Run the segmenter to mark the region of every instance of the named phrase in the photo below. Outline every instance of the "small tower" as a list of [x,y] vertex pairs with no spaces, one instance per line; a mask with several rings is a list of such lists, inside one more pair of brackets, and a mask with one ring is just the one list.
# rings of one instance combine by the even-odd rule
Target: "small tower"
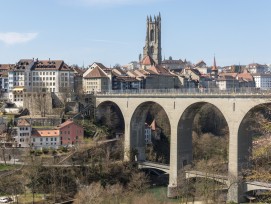
[[214,55],[214,59],[213,66],[211,72],[211,74],[212,78],[216,79],[218,76],[218,69],[217,69],[215,56]]
[[162,59],[161,52],[161,17],[160,12],[158,16],[154,16],[154,19],[152,19],[152,17],[147,16],[147,21],[146,23],[147,27],[146,32],[146,36],[145,45],[143,49],[143,60],[146,56],[150,56],[156,63],[157,64],[161,64]]

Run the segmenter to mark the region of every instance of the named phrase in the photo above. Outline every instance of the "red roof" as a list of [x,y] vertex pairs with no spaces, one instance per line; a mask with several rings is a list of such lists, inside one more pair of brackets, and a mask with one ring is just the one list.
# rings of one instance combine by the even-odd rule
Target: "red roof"
[[142,60],[142,65],[155,65],[155,61],[148,55]]
[[84,78],[108,78],[108,77],[104,71],[100,68],[97,66],[91,70]]
[[56,130],[41,130],[33,129],[32,132],[32,136],[37,137],[55,137],[59,136],[59,130],[55,129]]
[[30,124],[24,119],[19,119],[17,122],[17,126],[20,127],[30,126]]

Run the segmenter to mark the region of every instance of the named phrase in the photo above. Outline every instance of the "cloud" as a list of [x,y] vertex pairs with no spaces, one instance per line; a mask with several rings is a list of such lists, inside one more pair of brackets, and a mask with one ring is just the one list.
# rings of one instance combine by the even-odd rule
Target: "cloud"
[[6,44],[11,45],[15,44],[24,43],[32,40],[37,37],[38,33],[23,33],[11,32],[7,32],[5,33],[0,33],[0,41],[4,42]]

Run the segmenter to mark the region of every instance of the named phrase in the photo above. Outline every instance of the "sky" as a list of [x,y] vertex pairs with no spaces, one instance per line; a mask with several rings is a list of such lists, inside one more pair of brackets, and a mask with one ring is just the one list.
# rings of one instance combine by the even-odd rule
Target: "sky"
[[211,67],[215,55],[218,67],[236,64],[245,64],[254,63],[267,64],[271,63],[271,11],[271,0],[163,0],[0,0],[1,9],[0,14],[0,64],[15,63],[22,59],[61,59],[70,65],[75,64],[86,67],[94,62],[100,62],[109,67],[119,64],[123,65],[138,59],[139,54],[143,52],[146,30],[146,19],[148,15],[157,15],[161,12],[162,22],[162,58],[185,59],[195,63],[203,60]]

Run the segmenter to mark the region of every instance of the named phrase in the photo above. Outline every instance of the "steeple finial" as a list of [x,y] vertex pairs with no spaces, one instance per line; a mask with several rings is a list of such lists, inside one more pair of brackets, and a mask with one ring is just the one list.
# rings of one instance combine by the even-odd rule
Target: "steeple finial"
[[215,55],[214,56],[214,60],[212,69],[213,71],[217,70],[216,62]]

